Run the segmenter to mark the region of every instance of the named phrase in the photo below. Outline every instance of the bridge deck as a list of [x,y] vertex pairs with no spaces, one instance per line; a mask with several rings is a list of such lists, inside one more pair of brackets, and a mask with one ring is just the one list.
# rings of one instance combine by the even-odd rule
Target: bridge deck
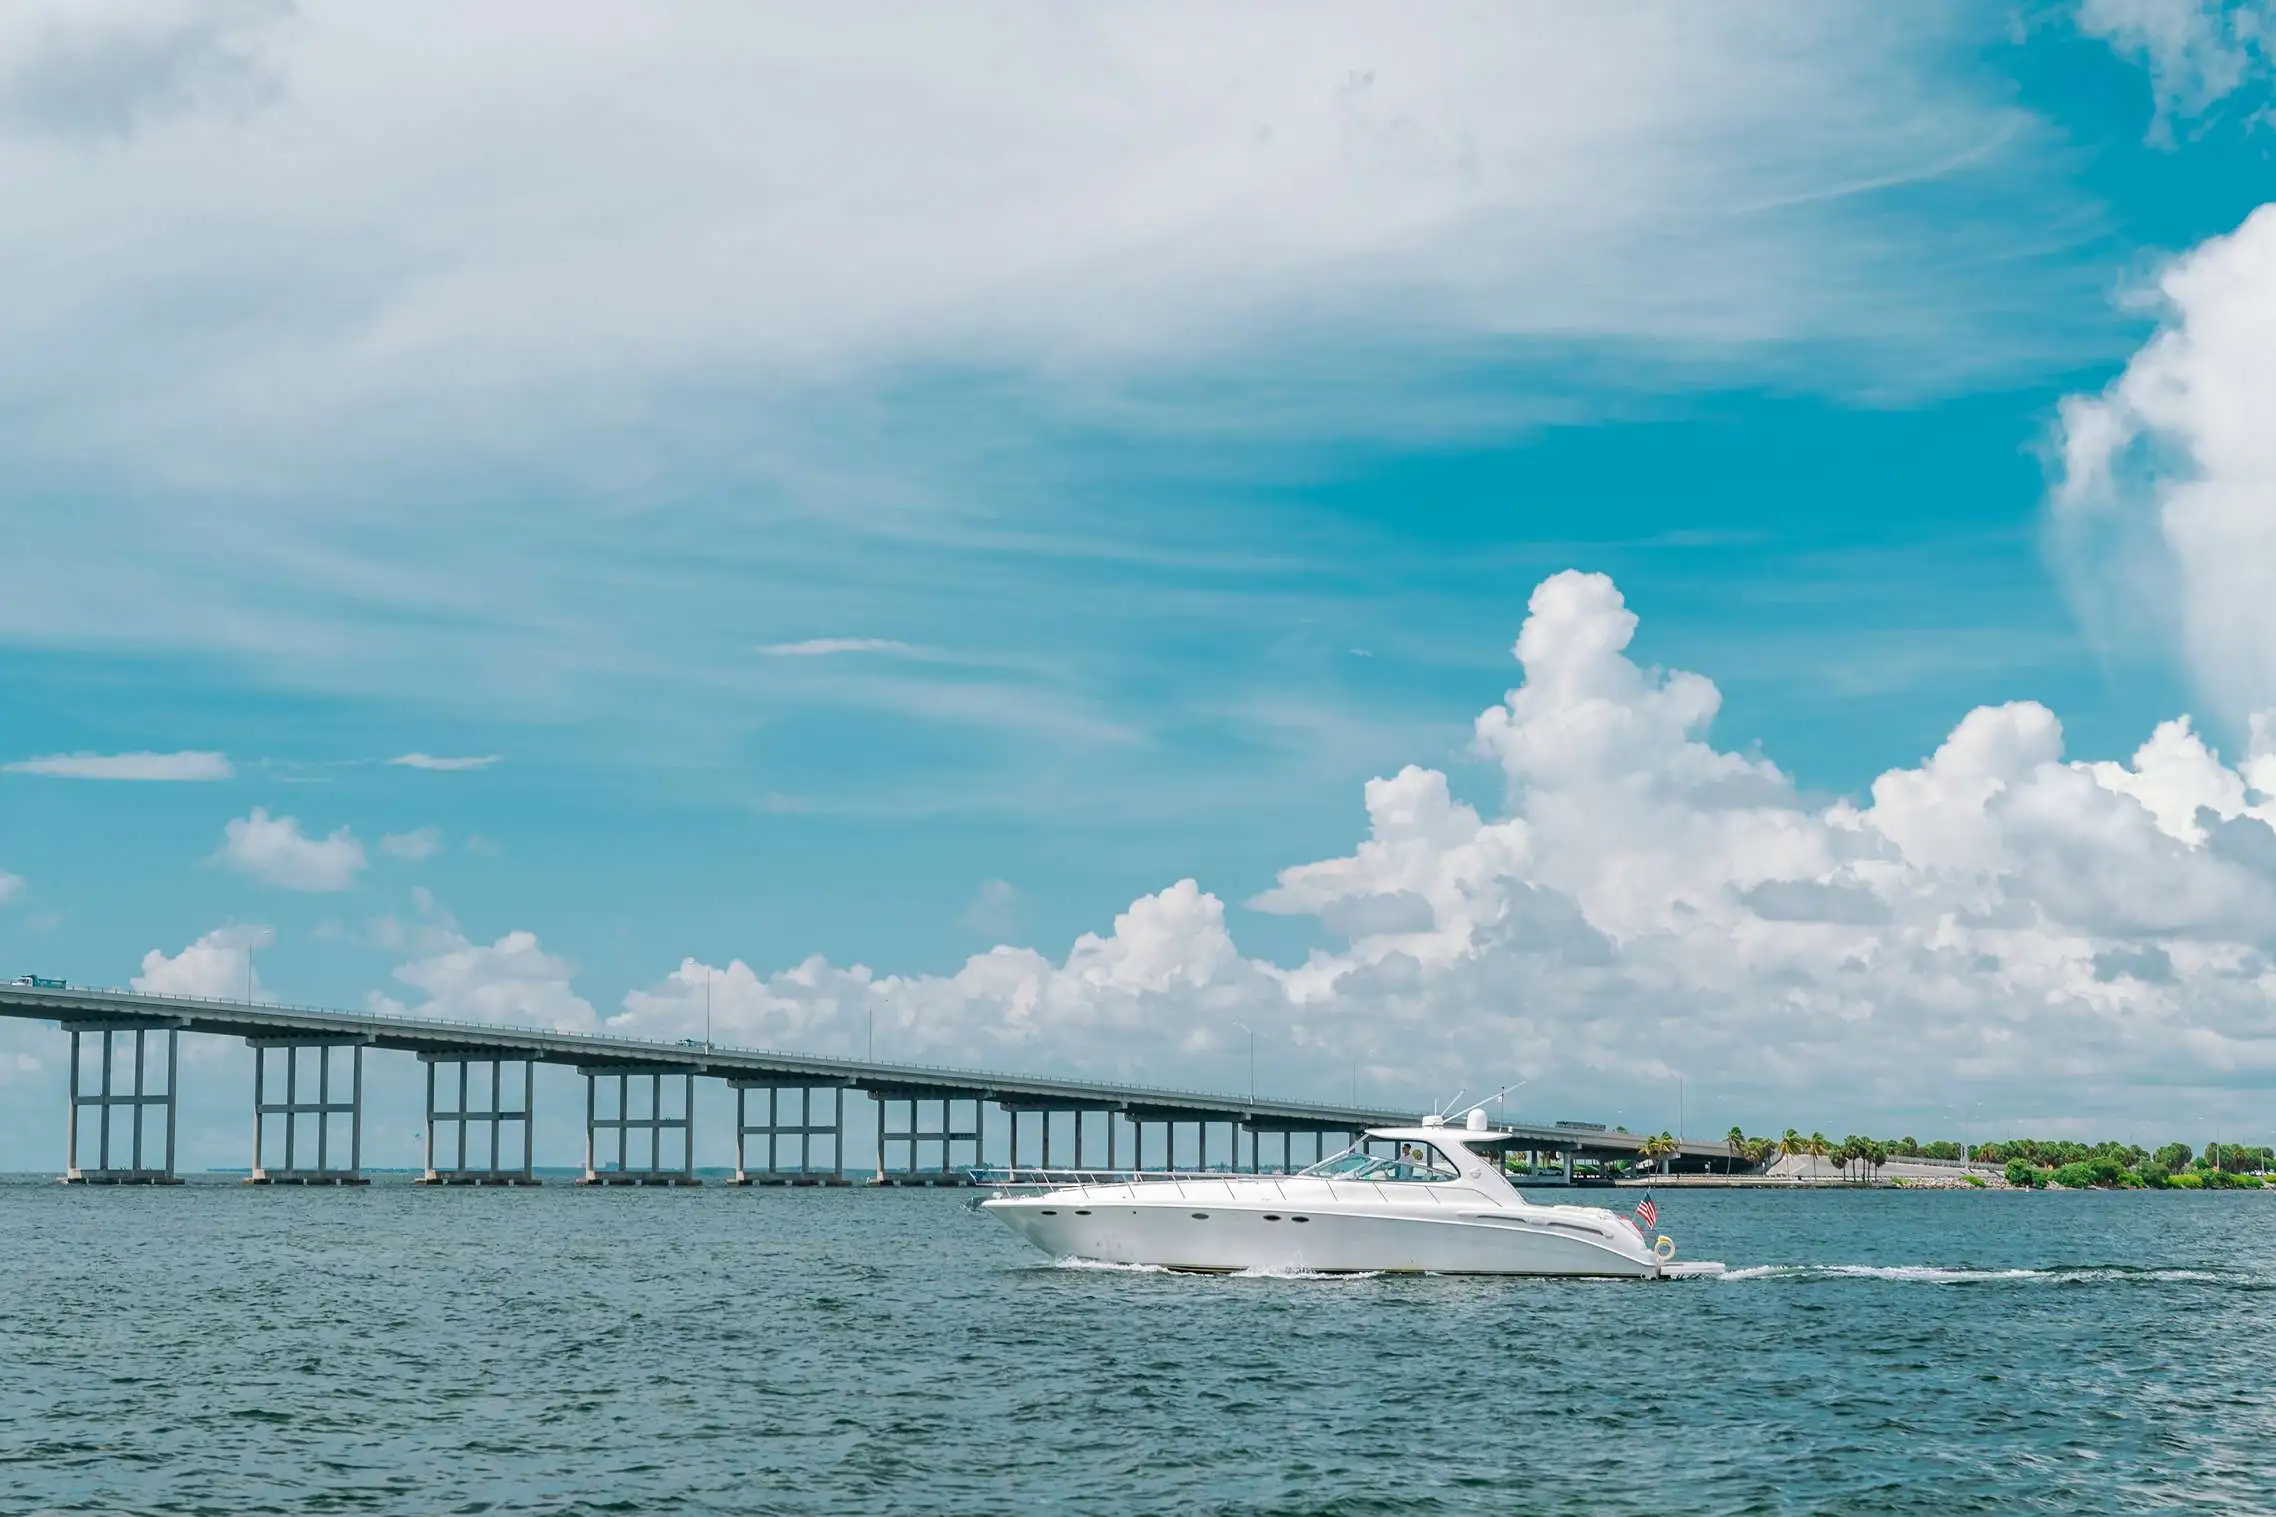
[[[344,1038],[374,1047],[457,1058],[530,1060],[599,1071],[665,1071],[747,1082],[847,1087],[894,1099],[984,1099],[1022,1110],[1112,1110],[1148,1121],[1234,1120],[1261,1131],[1348,1131],[1362,1127],[1412,1124],[1416,1113],[1384,1107],[1243,1095],[1129,1083],[656,1041],[614,1035],[94,988],[0,985],[0,1016],[75,1024],[170,1026],[183,1031],[257,1039]],[[1616,1156],[1634,1154],[1646,1135],[1531,1124],[1502,1124],[1502,1130],[1540,1150]],[[1692,1142],[1680,1146],[1683,1158],[1724,1158],[1723,1144]]]

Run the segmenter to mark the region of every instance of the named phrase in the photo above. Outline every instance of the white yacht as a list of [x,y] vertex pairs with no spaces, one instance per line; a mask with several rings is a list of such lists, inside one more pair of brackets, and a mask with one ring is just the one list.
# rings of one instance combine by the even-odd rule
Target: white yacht
[[1370,1129],[1361,1144],[1291,1176],[1225,1174],[1121,1177],[986,1200],[981,1207],[1053,1257],[1201,1271],[1405,1272],[1657,1278],[1675,1250],[1667,1239],[1649,1237],[1628,1217],[1599,1207],[1529,1203],[1502,1175],[1492,1154],[1508,1141],[1475,1109],[1460,1128],[1431,1115],[1419,1127]]

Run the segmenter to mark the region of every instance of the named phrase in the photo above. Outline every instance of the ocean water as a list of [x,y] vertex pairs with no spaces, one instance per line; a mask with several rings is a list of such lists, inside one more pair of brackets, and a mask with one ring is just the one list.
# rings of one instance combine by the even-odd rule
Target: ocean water
[[1720,1271],[1660,1284],[1421,1278],[1221,1278],[1063,1265],[1033,1253],[953,1191],[424,1191],[396,1181],[353,1192],[262,1190],[209,1180],[168,1191],[87,1190],[0,1181],[0,1511],[135,1513],[1800,1513],[2255,1512],[2275,1510],[2276,1195],[1660,1192],[1663,1230]]

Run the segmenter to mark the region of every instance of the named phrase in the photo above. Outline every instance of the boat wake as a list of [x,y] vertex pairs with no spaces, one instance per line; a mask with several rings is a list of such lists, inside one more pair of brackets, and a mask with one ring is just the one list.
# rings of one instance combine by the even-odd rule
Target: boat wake
[[1374,1279],[1380,1277],[1381,1271],[1322,1272],[1287,1266],[1253,1267],[1231,1272],[1230,1278],[1308,1281],[1349,1281]]
[[[2216,1281],[2230,1277],[2204,1270],[2094,1266],[1995,1269],[1920,1265],[1882,1266],[1839,1264],[1766,1265],[1729,1269],[1721,1265],[1688,1267],[1727,1281],[1813,1281],[1851,1279],[1944,1285],[2022,1282],[2075,1283],[2136,1280],[2146,1282]],[[1673,1265],[1666,1273],[1677,1276],[1686,1267]]]
[[1662,1277],[1669,1279],[1719,1278],[1727,1276],[1730,1272],[1727,1265],[1721,1262],[1701,1261],[1687,1261],[1678,1263],[1671,1263],[1662,1267]]
[[1286,1266],[1256,1267],[1234,1270],[1181,1271],[1157,1264],[1106,1261],[1070,1256],[1053,1261],[1052,1267],[1068,1270],[1138,1274],[1174,1274],[1215,1275],[1222,1278],[1303,1281],[1352,1281],[1378,1278],[1381,1271],[1323,1272]]
[[1069,1270],[1092,1271],[1144,1274],[1164,1274],[1173,1273],[1167,1267],[1154,1264],[1117,1262],[1069,1256],[1054,1261],[1054,1267]]

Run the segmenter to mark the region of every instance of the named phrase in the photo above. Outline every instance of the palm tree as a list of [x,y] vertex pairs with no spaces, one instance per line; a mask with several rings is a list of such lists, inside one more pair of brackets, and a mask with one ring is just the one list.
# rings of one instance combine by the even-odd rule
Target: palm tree
[[1777,1142],[1777,1152],[1780,1158],[1800,1157],[1806,1152],[1806,1142],[1794,1128],[1789,1127]]
[[1665,1161],[1678,1151],[1678,1146],[1671,1134],[1664,1132],[1658,1135],[1647,1137],[1638,1148],[1639,1157],[1649,1161],[1662,1161],[1662,1173],[1666,1172]]
[[1812,1175],[1815,1176],[1817,1161],[1826,1157],[1832,1152],[1832,1145],[1822,1132],[1814,1131],[1805,1141],[1804,1152],[1808,1154],[1812,1161]]
[[1734,1125],[1727,1134],[1727,1145],[1732,1161],[1727,1167],[1727,1176],[1735,1172],[1735,1163],[1750,1150],[1750,1141],[1739,1126]]

